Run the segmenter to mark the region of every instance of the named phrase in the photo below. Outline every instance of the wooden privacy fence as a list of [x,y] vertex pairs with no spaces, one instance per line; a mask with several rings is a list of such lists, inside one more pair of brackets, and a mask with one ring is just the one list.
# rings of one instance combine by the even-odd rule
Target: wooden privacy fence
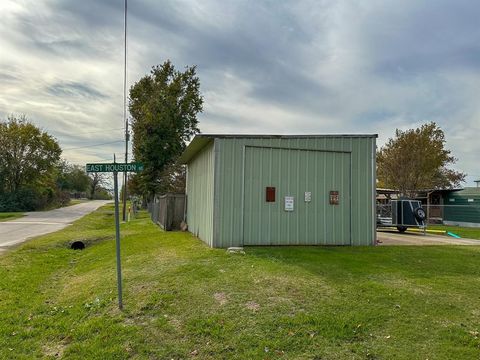
[[179,230],[181,222],[184,220],[185,204],[186,197],[185,194],[164,194],[166,195],[155,196],[154,201],[148,204],[148,210],[151,216],[152,221],[159,225],[163,229],[166,231],[175,230]]

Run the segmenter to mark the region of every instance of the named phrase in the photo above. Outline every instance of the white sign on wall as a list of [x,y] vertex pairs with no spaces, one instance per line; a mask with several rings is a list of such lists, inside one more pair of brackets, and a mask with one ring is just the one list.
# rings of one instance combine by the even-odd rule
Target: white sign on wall
[[285,211],[293,211],[294,209],[294,197],[292,196],[285,196]]
[[305,192],[305,202],[311,202],[312,194],[311,192]]

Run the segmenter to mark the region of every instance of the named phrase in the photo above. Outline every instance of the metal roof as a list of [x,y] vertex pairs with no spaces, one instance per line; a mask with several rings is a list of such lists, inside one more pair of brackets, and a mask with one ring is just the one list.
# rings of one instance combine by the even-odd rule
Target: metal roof
[[457,192],[456,191],[456,195],[461,196],[480,196],[480,187],[467,187]]
[[196,134],[194,139],[198,137],[221,138],[309,138],[332,137],[378,137],[378,134],[299,134],[295,135],[283,134],[226,134],[204,133]]
[[435,193],[435,192],[439,193],[443,193],[456,192],[464,190],[463,188],[451,188],[449,189],[445,188],[442,188],[438,189],[424,189],[416,190],[415,192],[418,194],[423,193],[427,194],[428,193]]
[[392,189],[380,188],[376,188],[377,195],[378,194],[397,194],[401,192],[398,190]]
[[180,164],[185,164],[191,159],[202,149],[214,139],[214,138],[197,134],[184,151],[178,160]]
[[195,135],[195,136],[179,158],[179,162],[182,164],[186,163],[194,157],[199,151],[216,138],[264,138],[268,139],[272,138],[277,139],[306,138],[338,137],[358,138],[361,137],[373,137],[377,138],[379,134],[302,134],[298,135],[268,134],[214,134],[200,133]]

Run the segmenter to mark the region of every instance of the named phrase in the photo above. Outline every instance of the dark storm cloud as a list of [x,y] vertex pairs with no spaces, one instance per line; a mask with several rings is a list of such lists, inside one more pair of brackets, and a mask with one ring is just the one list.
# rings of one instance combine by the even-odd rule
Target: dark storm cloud
[[461,0],[453,2],[442,0],[416,2],[399,13],[397,8],[380,7],[362,22],[363,33],[362,37],[366,48],[374,59],[376,71],[380,74],[393,77],[398,80],[439,71],[455,69],[465,69],[480,70],[480,28],[477,23],[480,18],[480,7],[477,2]]
[[55,40],[44,40],[41,36],[37,37],[31,38],[32,43],[38,50],[51,53],[56,56],[69,57],[90,57],[96,53],[97,51],[92,47],[79,40],[71,40],[67,39]]
[[[198,18],[186,4],[175,1],[164,1],[160,7],[157,2],[130,2],[129,8],[130,24],[129,32],[134,38],[128,41],[150,42],[152,46],[151,53],[155,53],[156,43],[162,43],[165,38],[176,37],[188,43],[182,50],[182,57],[188,60],[184,63],[198,65],[200,71],[230,71],[253,85],[249,95],[261,100],[298,107],[315,106],[318,102],[318,96],[327,96],[328,90],[303,71],[305,66],[302,56],[303,49],[314,37],[304,29],[301,19],[292,15],[288,3],[272,2],[260,3],[248,2],[235,6],[235,13],[230,24],[220,29],[209,19]],[[71,28],[78,34],[99,31],[100,39],[105,29],[118,28],[120,34],[123,18],[123,3],[118,1],[100,1],[89,0],[81,2],[73,1],[62,1],[53,3],[55,19],[64,23],[66,28],[71,20],[76,19]],[[53,52],[57,55],[68,56],[91,56],[99,51],[93,44],[86,42],[84,37],[72,38],[64,38],[61,34],[51,33],[45,25],[53,20],[26,16],[19,19],[21,32],[29,34],[31,42],[41,51]],[[143,37],[135,39],[136,29],[147,25],[152,29],[148,34],[142,33]],[[166,59],[169,54],[165,56],[150,64],[158,63]],[[229,7],[219,3],[227,11]]]
[[[109,7],[107,2],[102,1],[82,2],[74,1],[69,6],[68,2],[52,3],[48,6],[35,8],[35,11],[27,11],[19,13],[9,24],[15,31],[17,35],[17,42],[30,49],[31,55],[38,53],[38,56],[50,56],[64,59],[71,58],[106,58],[111,57],[113,47],[121,48],[121,41],[112,41],[116,38],[122,40],[123,14],[119,8],[115,13],[115,7]],[[112,30],[116,29],[114,25],[118,26],[118,31],[112,37]]]
[[[243,6],[235,6],[235,13],[230,22],[220,29],[212,19],[197,18],[187,7],[178,6],[178,2],[164,2],[162,7],[156,7],[148,3],[134,4],[130,8],[134,18],[132,28],[136,29],[135,22],[147,22],[154,29],[151,33],[153,42],[162,43],[162,39],[171,36],[178,38],[182,51],[181,55],[191,64],[197,64],[200,71],[231,72],[252,85],[249,95],[261,100],[293,106],[315,106],[319,96],[326,96],[329,92],[305,70],[305,62],[310,60],[303,57],[304,50],[312,40],[314,35],[307,32],[301,19],[293,15],[290,8],[284,3],[277,2],[273,3],[243,2]],[[188,45],[182,47],[181,42]]]
[[90,86],[86,84],[75,82],[61,82],[47,86],[47,92],[52,95],[62,97],[79,97],[91,99],[96,100],[102,100],[107,98],[108,96],[104,94]]
[[80,1],[74,0],[57,0],[52,3],[51,7],[61,15],[64,19],[69,20],[74,24],[84,26],[92,30],[98,31],[100,29],[115,27],[123,28],[124,11],[124,1],[120,0],[84,0]]

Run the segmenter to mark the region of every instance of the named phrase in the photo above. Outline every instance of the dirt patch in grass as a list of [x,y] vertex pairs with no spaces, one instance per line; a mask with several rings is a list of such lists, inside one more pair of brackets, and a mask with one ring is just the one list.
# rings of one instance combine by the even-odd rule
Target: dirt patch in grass
[[223,292],[217,292],[219,293],[214,293],[213,297],[221,306],[225,305],[228,301],[228,295]]
[[43,346],[42,349],[43,355],[48,358],[62,358],[64,353],[67,346],[67,345],[63,343],[59,343],[53,344],[50,343]]
[[251,311],[256,312],[260,310],[260,304],[254,301],[248,301],[245,305],[246,308]]
[[182,325],[182,321],[176,318],[172,318],[168,320],[168,323],[174,328],[178,330],[181,329]]

